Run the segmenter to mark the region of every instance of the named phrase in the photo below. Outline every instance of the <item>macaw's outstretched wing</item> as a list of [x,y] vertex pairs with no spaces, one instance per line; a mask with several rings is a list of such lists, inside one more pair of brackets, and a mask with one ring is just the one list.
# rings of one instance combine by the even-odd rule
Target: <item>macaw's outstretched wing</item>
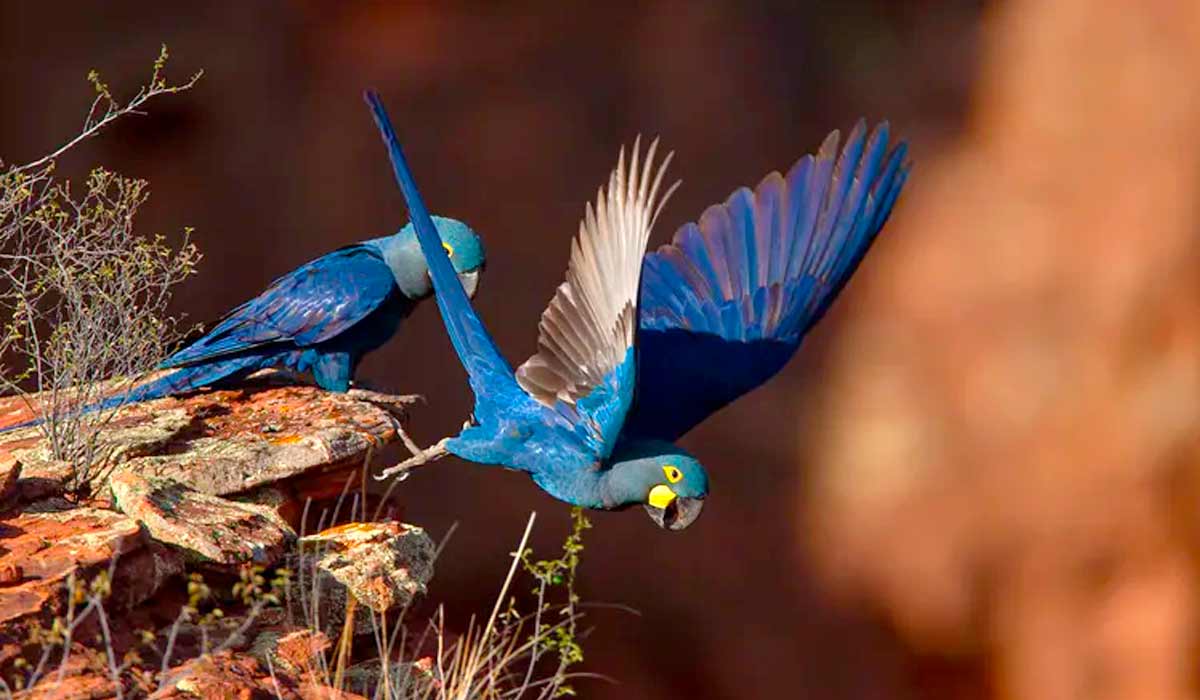
[[419,244],[428,266],[435,291],[435,298],[449,337],[466,371],[477,400],[490,394],[519,392],[512,375],[512,371],[474,311],[442,245],[440,236],[422,199],[384,106],[378,95],[372,91],[366,91],[364,95],[386,146],[396,179],[406,201]]
[[823,316],[868,250],[889,215],[909,171],[903,141],[889,150],[889,128],[884,122],[868,136],[861,120],[837,157],[839,132],[831,133],[816,156],[805,156],[783,177],[777,172],[766,176],[753,192],[743,187],[703,213],[699,221],[679,228],[671,242],[645,258],[641,297],[637,394],[623,437],[674,440],[725,405],[764,382],[784,366],[810,328]]
[[288,342],[303,347],[332,339],[363,319],[382,304],[395,287],[394,277],[382,258],[376,251],[360,244],[340,249],[308,263],[274,281],[262,294],[233,310],[203,337],[165,360],[161,367],[181,367],[205,362],[231,354],[276,343]]
[[600,188],[594,209],[589,203],[572,247],[567,274],[541,317],[537,353],[518,368],[516,378],[523,390],[546,406],[573,406],[584,422],[594,425],[593,436],[604,457],[611,451],[632,398],[636,373],[633,353],[641,263],[653,224],[674,185],[659,197],[670,154],[655,168],[656,140],[639,165],[639,140],[634,146],[627,169],[624,148],[606,187]]

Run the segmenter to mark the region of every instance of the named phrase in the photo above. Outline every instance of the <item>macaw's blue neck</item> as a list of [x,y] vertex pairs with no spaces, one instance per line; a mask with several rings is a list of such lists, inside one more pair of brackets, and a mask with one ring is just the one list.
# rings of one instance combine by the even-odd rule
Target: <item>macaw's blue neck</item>
[[431,295],[433,290],[426,262],[411,227],[406,227],[393,235],[374,239],[368,242],[378,249],[392,273],[400,290],[410,299],[422,299]]
[[552,496],[573,505],[594,509],[610,509],[617,506],[606,498],[606,490],[604,485],[608,476],[608,470],[594,467],[574,470],[559,470],[529,471],[530,476],[541,488]]
[[618,509],[631,505],[645,503],[648,491],[648,487],[638,475],[623,462],[616,462],[611,464],[609,468],[602,471],[598,486],[598,493],[605,509]]
[[624,478],[619,467],[616,471],[611,467],[593,467],[574,470],[534,471],[529,474],[541,488],[556,498],[574,505],[593,509],[612,510],[645,501],[645,490],[634,486],[631,480]]
[[620,444],[605,464],[589,468],[572,470],[537,472],[531,474],[538,485],[558,499],[587,508],[611,510],[645,503],[649,489],[662,477],[656,459],[665,444],[654,441],[634,441]]

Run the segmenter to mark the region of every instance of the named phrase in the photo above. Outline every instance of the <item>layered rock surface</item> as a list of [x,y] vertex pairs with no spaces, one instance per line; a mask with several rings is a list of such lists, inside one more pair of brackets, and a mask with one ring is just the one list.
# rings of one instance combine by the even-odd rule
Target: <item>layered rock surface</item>
[[[23,657],[27,663],[45,632],[63,624],[71,595],[78,604],[97,576],[111,576],[111,590],[103,604],[115,637],[127,640],[135,632],[123,628],[125,611],[142,610],[155,594],[187,589],[169,603],[178,609],[194,591],[181,574],[188,570],[206,572],[228,582],[283,561],[293,550],[304,498],[326,499],[340,494],[351,477],[357,485],[372,452],[395,440],[406,397],[382,405],[357,396],[333,394],[268,375],[237,389],[201,392],[123,407],[103,424],[97,437],[111,458],[87,492],[72,491],[73,465],[54,459],[37,426],[0,433],[0,672],[9,680]],[[409,602],[432,576],[432,543],[420,528],[385,522],[336,527],[315,536],[322,558],[311,562],[326,586],[342,590],[341,600],[384,611]],[[340,697],[305,671],[291,677],[281,668],[274,682],[268,669],[236,647],[189,661],[180,654],[197,613],[176,628],[178,667],[157,679],[155,697]],[[116,691],[103,665],[72,663],[64,680],[55,673],[42,676],[31,697],[103,697]],[[0,428],[29,420],[33,415],[24,399],[0,399]],[[287,638],[292,623],[276,621],[272,633]],[[239,632],[243,637],[263,624],[261,619]],[[220,601],[201,604],[211,611]],[[225,626],[240,627],[234,618]]]
[[[370,452],[396,440],[396,414],[376,404],[306,386],[285,383],[283,378],[271,373],[235,389],[205,391],[122,407],[101,429],[100,440],[114,452],[115,472],[130,471],[144,476],[173,479],[205,494],[226,495],[316,472],[360,465]],[[0,449],[21,462],[23,473],[59,472],[63,466],[53,460],[37,426],[0,434]],[[0,429],[35,418],[25,399],[0,398]]]

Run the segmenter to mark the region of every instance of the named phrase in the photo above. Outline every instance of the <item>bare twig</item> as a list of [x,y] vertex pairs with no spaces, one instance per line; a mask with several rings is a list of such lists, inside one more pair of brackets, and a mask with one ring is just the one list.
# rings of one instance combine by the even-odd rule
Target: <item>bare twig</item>
[[186,82],[174,85],[168,84],[162,73],[169,57],[167,46],[163,44],[154,65],[152,75],[147,84],[141,87],[135,96],[123,104],[116,99],[96,71],[89,72],[88,79],[97,93],[82,125],[80,133],[48,155],[13,169],[17,172],[30,172],[49,164],[82,142],[96,135],[116,120],[128,115],[143,114],[140,109],[146,102],[160,95],[176,93],[192,89],[203,75],[203,70],[198,71]]
[[124,700],[121,678],[121,672],[116,661],[108,619],[102,603],[102,599],[98,594],[91,597],[96,603],[95,609],[98,615],[105,647],[106,657],[117,700]]

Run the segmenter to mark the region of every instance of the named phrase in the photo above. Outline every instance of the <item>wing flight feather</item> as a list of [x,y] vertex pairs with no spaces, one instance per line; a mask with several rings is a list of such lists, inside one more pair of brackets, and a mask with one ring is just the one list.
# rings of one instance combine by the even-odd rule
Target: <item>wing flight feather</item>
[[674,154],[668,154],[656,168],[654,161],[659,141],[653,141],[642,161],[639,138],[635,143],[627,165],[624,148],[606,186],[599,189],[594,206],[588,203],[577,236],[573,239],[566,279],[557,289],[539,324],[538,352],[516,370],[517,381],[526,392],[547,406],[559,401],[575,404],[624,361],[633,342],[637,313],[637,301],[642,262],[651,230],[662,208],[679,183],[675,183],[659,196],[667,168]]

